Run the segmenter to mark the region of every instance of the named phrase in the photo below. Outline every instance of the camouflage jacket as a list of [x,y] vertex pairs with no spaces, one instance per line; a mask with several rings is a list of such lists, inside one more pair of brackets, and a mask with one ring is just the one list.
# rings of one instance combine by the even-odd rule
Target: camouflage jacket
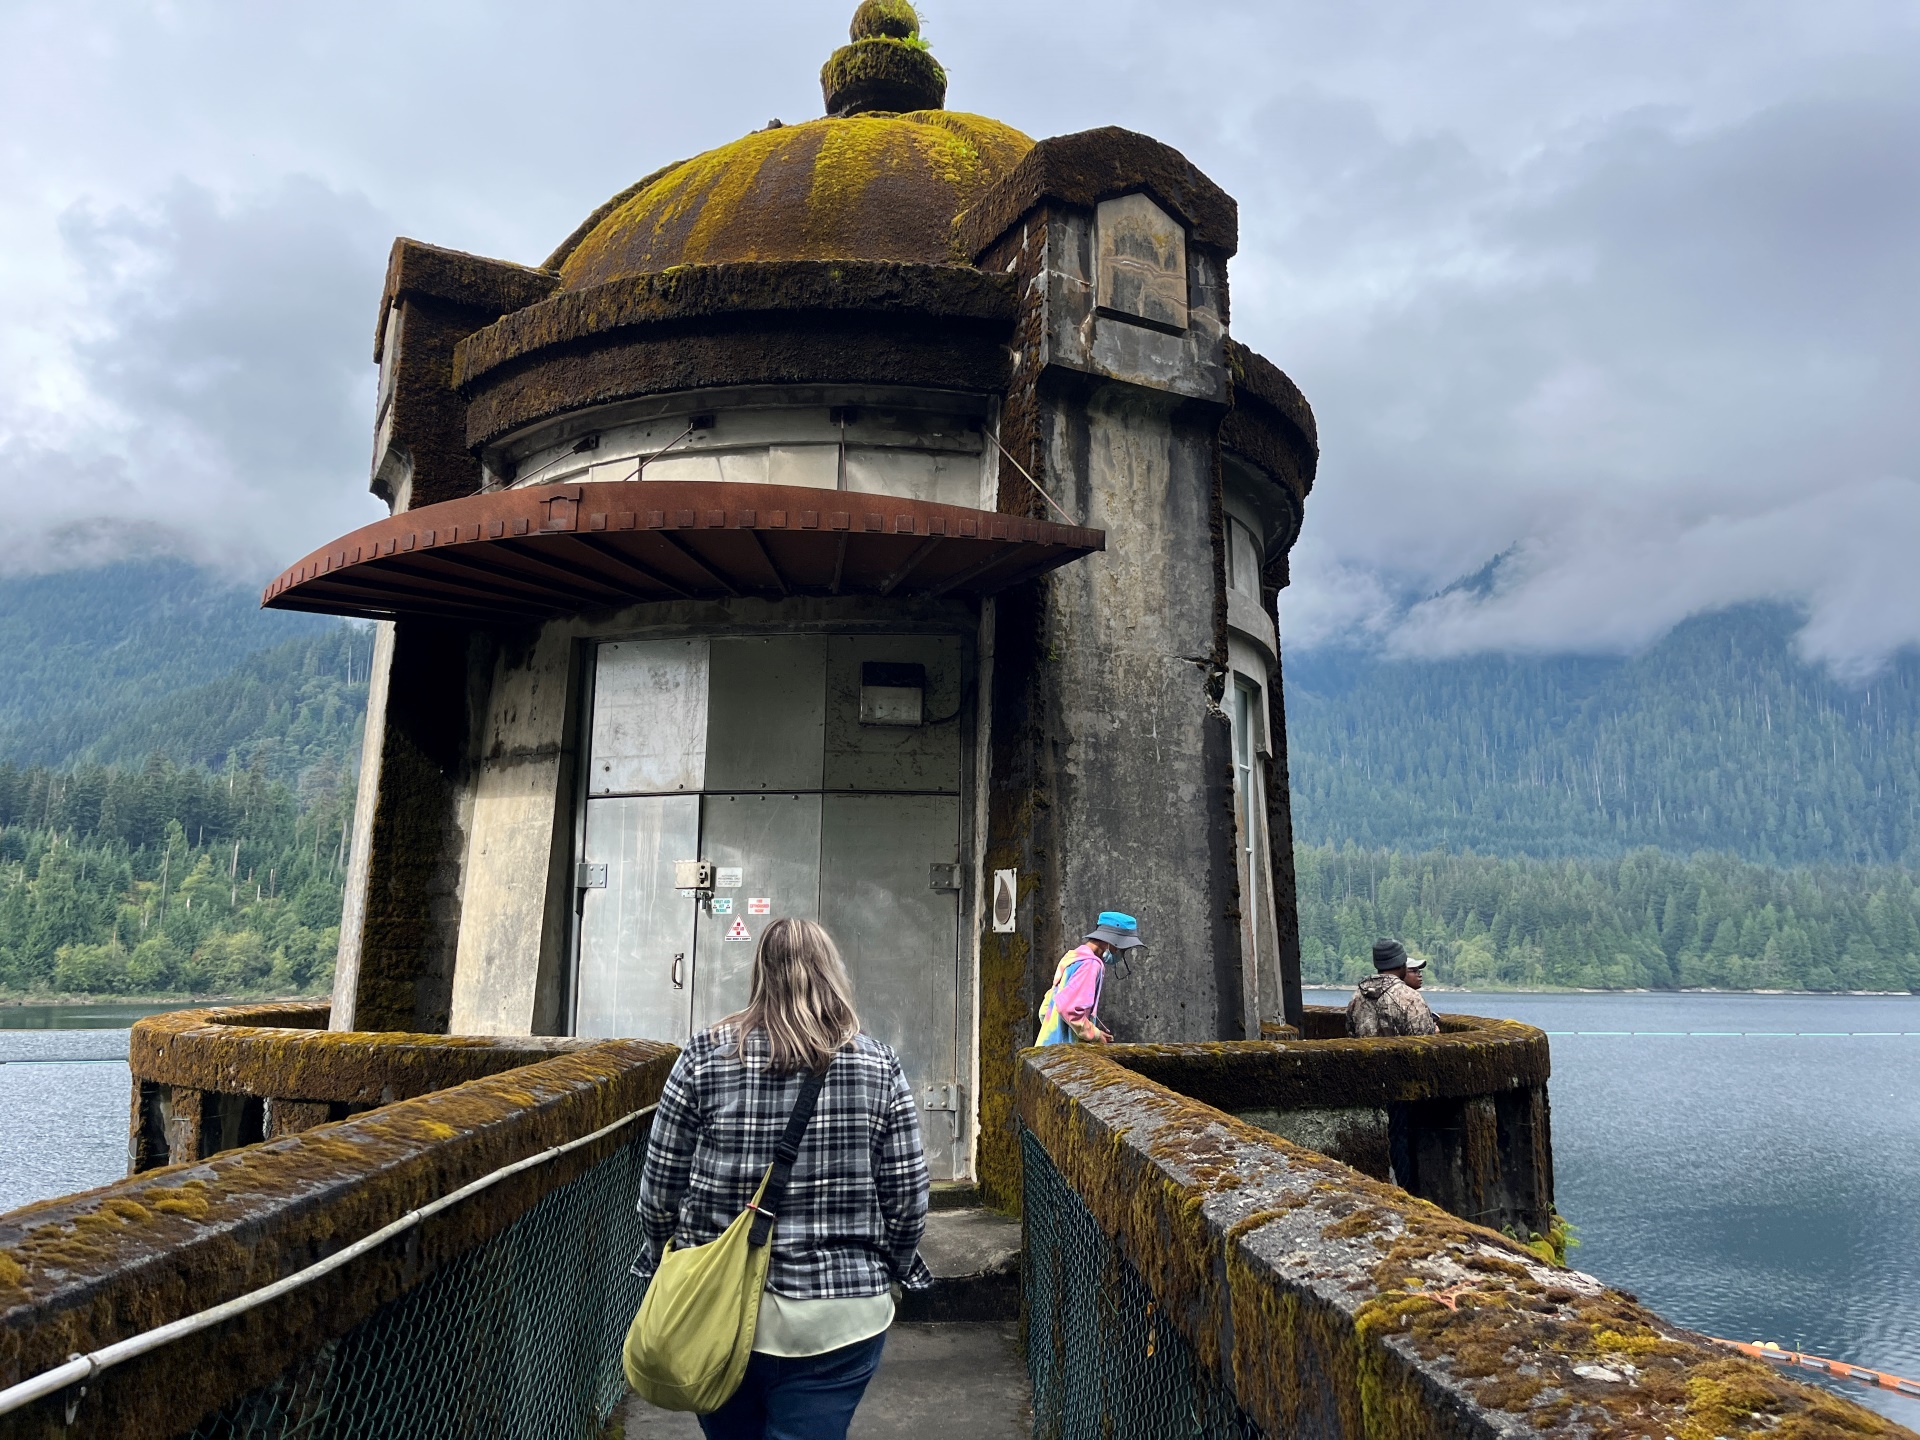
[[1438,1025],[1428,1005],[1418,992],[1392,975],[1378,974],[1360,983],[1347,1008],[1347,1032],[1349,1036],[1363,1038],[1403,1035],[1430,1035],[1438,1033]]

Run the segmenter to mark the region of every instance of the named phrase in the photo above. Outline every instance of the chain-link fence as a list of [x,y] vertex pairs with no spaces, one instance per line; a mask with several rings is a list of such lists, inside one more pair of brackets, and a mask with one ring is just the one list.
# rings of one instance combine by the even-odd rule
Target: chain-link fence
[[481,1436],[494,1440],[570,1440],[597,1435],[624,1390],[619,1351],[641,1293],[628,1271],[642,1244],[635,1206],[648,1129],[642,1124],[632,1139],[578,1178],[547,1195],[517,1221],[338,1339],[292,1366],[275,1383],[242,1398],[191,1431],[192,1440],[434,1440]]
[[1239,1409],[1229,1388],[1202,1365],[1191,1346],[1162,1314],[1146,1284],[1067,1183],[1032,1133],[1023,1132],[1024,1283],[1027,1314],[1027,1359],[1032,1382],[1035,1440],[1260,1440],[1262,1433]]

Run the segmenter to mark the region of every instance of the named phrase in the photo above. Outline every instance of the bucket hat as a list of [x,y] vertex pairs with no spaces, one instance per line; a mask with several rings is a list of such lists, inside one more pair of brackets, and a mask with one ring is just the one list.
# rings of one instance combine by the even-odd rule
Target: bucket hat
[[1100,912],[1095,928],[1087,933],[1083,938],[1105,942],[1116,950],[1128,950],[1145,944],[1138,932],[1138,923],[1133,916],[1120,912]]

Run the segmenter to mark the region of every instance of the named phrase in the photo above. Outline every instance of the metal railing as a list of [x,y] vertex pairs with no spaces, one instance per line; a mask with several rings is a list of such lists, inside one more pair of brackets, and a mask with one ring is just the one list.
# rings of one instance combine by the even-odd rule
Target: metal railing
[[[595,1436],[622,1392],[619,1346],[640,1294],[628,1271],[642,1244],[634,1208],[650,1115],[675,1052],[651,1041],[600,1041],[551,1049],[528,1044],[527,1064],[181,1164],[145,1170],[106,1187],[0,1215],[0,1438],[110,1436],[118,1440],[249,1437],[497,1436],[510,1440]],[[211,1026],[224,1084],[257,1086],[277,1075],[300,1077],[301,1103],[338,1083],[387,1086],[384,1071],[439,1068],[434,1038],[240,1026]],[[498,1065],[471,1040],[445,1037],[448,1070]]]
[[1022,1162],[1027,1364],[1033,1386],[1034,1440],[1255,1440],[1263,1433],[1241,1411],[1230,1390],[1200,1364],[1192,1346],[1160,1310],[1145,1282],[1060,1174],[1038,1140],[1022,1132]]
[[642,1244],[635,1204],[645,1149],[645,1127],[580,1178],[550,1193],[527,1214],[355,1328],[192,1429],[192,1440],[467,1440],[583,1440],[598,1434],[626,1389],[620,1363],[621,1344],[641,1294],[628,1271]]
[[[598,1141],[653,1113],[651,1104],[589,1134],[505,1166],[408,1213],[320,1261],[282,1279],[212,1307],[72,1358],[65,1364],[0,1391],[0,1416],[8,1415],[40,1399],[64,1392],[65,1424],[72,1425],[88,1389],[101,1374],[117,1366],[235,1320],[347,1266],[369,1252],[466,1199],[505,1180]],[[540,1209],[551,1208],[559,1197],[607,1176],[612,1168],[631,1170],[631,1188],[627,1193],[637,1194],[639,1165],[644,1161],[644,1130],[583,1178],[543,1201]],[[624,1238],[638,1251],[637,1224],[620,1225],[614,1215],[590,1214],[581,1234],[601,1249],[612,1231],[616,1242]],[[249,1396],[234,1408],[245,1413],[291,1389],[312,1388],[301,1382],[278,1381],[257,1397]],[[435,1316],[417,1312],[403,1319],[401,1335],[411,1338],[431,1330]],[[488,1245],[511,1249],[521,1241],[515,1233],[535,1219],[538,1209]],[[388,1308],[391,1312],[417,1311],[426,1303],[423,1290]],[[578,1328],[582,1317],[590,1317],[596,1307],[570,1308],[560,1329]],[[220,1416],[194,1433],[231,1434],[231,1422]],[[327,1346],[318,1357],[329,1378],[333,1373],[332,1353],[338,1346]],[[248,1428],[248,1434],[324,1433],[319,1431]],[[421,1427],[426,1411],[409,1419],[409,1433],[431,1433]],[[547,1283],[555,1270],[546,1266],[531,1272],[536,1283]],[[513,1352],[517,1358],[539,1350],[537,1345]],[[587,1288],[593,1289],[599,1272],[588,1271]],[[337,1403],[319,1407],[330,1414],[343,1408]],[[589,1386],[582,1393],[596,1396],[604,1386]],[[489,1246],[466,1257],[476,1262]],[[603,1420],[612,1398],[597,1412]],[[358,1433],[327,1429],[326,1434]],[[622,1167],[617,1162],[640,1156]]]

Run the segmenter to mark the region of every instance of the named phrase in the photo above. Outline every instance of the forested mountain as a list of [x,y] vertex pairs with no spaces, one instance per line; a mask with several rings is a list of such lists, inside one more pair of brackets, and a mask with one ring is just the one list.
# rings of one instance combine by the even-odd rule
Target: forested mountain
[[137,771],[88,766],[65,774],[0,764],[0,991],[112,994],[259,990],[302,993],[325,987],[337,944],[345,832],[352,796],[343,773],[302,800],[259,767],[220,774],[175,767],[156,758]]
[[[1868,686],[1844,686],[1793,654],[1791,611],[1749,607],[1691,620],[1640,657],[1387,661],[1351,653],[1290,654],[1286,673],[1304,964],[1309,981],[1338,981],[1361,971],[1373,936],[1396,932],[1434,959],[1438,979],[1466,984],[1845,989],[1920,988],[1920,661],[1908,656]],[[366,627],[259,611],[255,592],[167,562],[0,583],[0,992],[317,991],[330,974],[371,641]]]
[[232,585],[178,561],[129,563],[55,575],[0,580],[0,652],[9,658],[0,675],[0,762],[58,767],[92,763],[137,767],[150,755],[164,755],[177,764],[221,769],[232,756],[243,768],[261,761],[268,776],[299,787],[314,770],[337,771],[354,763],[372,641],[368,627],[259,608],[257,588]]
[[1920,877],[1903,867],[1768,867],[1717,854],[1680,859],[1647,847],[1613,859],[1547,860],[1301,846],[1296,847],[1303,977],[1310,983],[1347,983],[1373,972],[1368,955],[1375,935],[1396,935],[1432,961],[1436,980],[1466,986],[1848,990],[1920,990]]
[[1920,864],[1920,657],[1906,655],[1868,685],[1848,686],[1795,656],[1790,639],[1799,619],[1781,606],[1749,606],[1689,620],[1641,656],[1619,659],[1475,657],[1431,662],[1390,662],[1352,653],[1289,654],[1285,671],[1295,835],[1302,842],[1536,856],[1616,856],[1641,845],[1681,854],[1710,849],[1775,864]]
[[0,993],[309,993],[326,988],[337,941],[341,878],[371,649],[369,629],[322,618],[260,611],[255,587],[232,585],[178,562],[145,562],[0,582],[0,720]]

